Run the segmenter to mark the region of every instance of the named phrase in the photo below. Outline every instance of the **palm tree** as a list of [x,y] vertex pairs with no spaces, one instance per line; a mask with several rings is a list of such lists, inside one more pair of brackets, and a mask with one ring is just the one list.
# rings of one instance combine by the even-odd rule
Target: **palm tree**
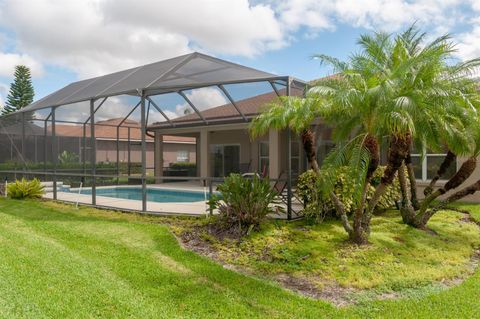
[[[382,33],[376,33],[372,36],[362,35],[358,43],[361,47],[361,52],[352,56],[348,62],[341,62],[334,58],[322,55],[315,56],[323,62],[331,65],[338,75],[332,79],[320,82],[308,91],[319,100],[326,101],[321,106],[320,112],[329,123],[333,125],[338,136],[344,137],[355,136],[351,141],[359,141],[359,134],[366,134],[372,140],[378,141],[386,137],[389,143],[386,168],[380,184],[366,206],[364,202],[359,200],[355,216],[362,220],[363,238],[368,237],[370,219],[379,200],[401,167],[405,165],[411,187],[408,192],[404,169],[399,173],[401,181],[404,206],[402,212],[405,221],[417,227],[427,222],[428,218],[421,218],[433,199],[444,192],[443,188],[437,191],[420,205],[416,197],[415,178],[410,155],[413,143],[425,150],[427,145],[431,149],[440,149],[446,145],[454,154],[472,154],[473,139],[468,133],[478,105],[478,93],[474,89],[474,83],[464,76],[480,64],[477,59],[452,66],[446,63],[455,49],[448,36],[440,37],[429,43],[424,43],[425,36],[412,27],[405,32],[395,37]],[[445,187],[447,191],[458,187],[471,173],[474,167],[473,159],[466,163]],[[357,165],[358,161],[349,161],[345,153],[334,157],[347,160],[337,162],[337,165]],[[358,172],[358,167],[352,167],[351,172]],[[367,173],[364,188],[369,180]],[[346,151],[339,148],[337,152]],[[371,160],[375,158],[370,152]]]
[[[426,214],[431,202],[444,190],[438,190],[420,204],[416,198],[415,177],[410,154],[413,145],[420,149],[442,149],[446,146],[454,155],[474,154],[475,139],[468,133],[478,122],[476,114],[480,101],[474,82],[466,76],[480,64],[478,59],[455,65],[447,64],[455,48],[446,35],[425,44],[425,34],[412,27],[403,33],[395,36],[379,32],[369,35],[362,35],[358,42],[361,52],[353,55],[346,63],[325,55],[315,55],[322,63],[330,65],[337,75],[317,82],[307,92],[305,98],[284,98],[253,122],[251,128],[254,136],[264,133],[270,128],[290,128],[295,131],[306,133],[313,119],[319,116],[332,127],[338,145],[325,160],[320,171],[325,192],[330,195],[342,219],[344,227],[352,241],[359,244],[367,244],[373,211],[398,172],[403,195],[401,212],[405,222],[417,227],[427,222],[431,210]],[[335,169],[342,166],[349,166],[350,177],[356,181],[357,189],[355,197],[356,207],[352,225],[342,210],[342,203],[331,195]],[[380,141],[388,142],[386,168],[373,196],[367,201],[366,193],[373,173],[378,166]],[[470,160],[445,186],[448,190],[455,189],[466,179],[474,164]],[[313,140],[305,133],[304,146],[312,164],[314,160]],[[471,192],[475,185],[463,192]],[[407,178],[412,186],[407,189]],[[311,164],[317,170],[317,165]]]
[[[253,120],[250,126],[250,132],[252,139],[265,134],[271,129],[290,129],[295,133],[300,134],[303,146],[309,165],[315,172],[319,173],[320,169],[317,161],[316,152],[316,137],[311,127],[314,120],[321,115],[319,106],[322,102],[313,97],[306,98],[294,97],[279,97],[278,101],[266,105],[263,112]],[[340,217],[347,232],[353,237],[353,229],[349,224],[347,215],[343,204],[331,189],[328,194]]]
[[250,125],[250,133],[253,138],[266,134],[271,129],[275,129],[279,130],[289,128],[295,133],[300,135],[305,153],[310,167],[318,173],[319,167],[316,156],[316,137],[311,127],[312,123],[319,115],[316,105],[317,101],[310,99],[306,99],[299,97],[290,97],[282,96],[276,101],[265,106],[265,111],[255,118]]

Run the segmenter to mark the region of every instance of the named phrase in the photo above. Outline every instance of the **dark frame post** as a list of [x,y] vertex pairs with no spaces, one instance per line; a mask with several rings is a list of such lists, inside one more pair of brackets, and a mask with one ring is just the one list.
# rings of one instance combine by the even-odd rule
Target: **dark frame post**
[[[118,125],[116,128],[116,168],[117,178],[120,174],[120,169],[119,158],[120,158],[119,151],[120,145],[119,138],[119,134],[120,128]],[[118,183],[118,177],[117,179],[117,185]]]
[[143,90],[141,92],[141,149],[141,153],[142,175],[141,173],[142,179],[142,212],[147,212],[147,199],[146,176],[146,125],[145,94]]
[[53,173],[53,199],[57,201],[57,168],[58,150],[57,146],[58,146],[56,139],[56,123],[55,114],[56,108],[52,107],[51,115],[52,121],[52,142],[51,140],[52,146],[52,151]]
[[[47,159],[48,147],[47,138],[48,134],[47,127],[48,129],[48,124],[47,124],[52,115],[52,111],[50,111],[50,113],[44,121],[44,157],[43,155],[44,163],[44,172],[46,173],[47,171]],[[47,180],[47,175],[45,174],[44,178]]]
[[131,147],[131,137],[130,126],[128,126],[127,145],[127,174],[129,178],[131,174],[131,153],[130,155]]
[[95,129],[95,118],[94,99],[90,100],[90,121],[91,143],[91,148],[90,146],[91,154],[91,163],[92,169],[91,167],[92,181],[92,205],[96,205],[96,152]]
[[25,154],[25,140],[26,136],[25,119],[25,112],[22,112],[21,115],[22,126],[21,135],[21,155],[23,163],[23,167],[24,173],[27,169],[27,164]]
[[[287,219],[290,220],[292,219],[292,179],[291,158],[291,132],[290,128],[287,128]],[[291,80],[288,76],[287,81],[286,96],[290,96],[291,92],[290,93]]]
[[83,123],[83,136],[82,143],[83,141],[82,155],[83,173],[85,175],[87,174],[86,161],[87,160],[86,155],[87,148],[86,131],[86,125],[87,124]]

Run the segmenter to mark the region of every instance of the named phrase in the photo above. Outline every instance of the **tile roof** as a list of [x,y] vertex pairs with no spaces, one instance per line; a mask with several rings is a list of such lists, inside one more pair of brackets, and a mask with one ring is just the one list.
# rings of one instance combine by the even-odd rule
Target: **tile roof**
[[[99,139],[110,140],[115,140],[117,132],[116,126],[119,125],[122,120],[121,118],[116,118],[103,121],[98,121],[95,126],[95,137]],[[138,122],[131,120],[126,120],[119,129],[119,140],[128,140],[128,129],[130,126],[130,140],[141,140],[141,134],[140,125]],[[56,124],[55,128],[57,136],[83,137],[83,125],[74,125]],[[195,139],[190,137],[165,135],[163,138],[165,143],[195,143]],[[90,137],[90,125],[86,125],[86,136]],[[147,141],[153,141],[153,138],[147,135]],[[47,130],[51,131],[50,125]]]

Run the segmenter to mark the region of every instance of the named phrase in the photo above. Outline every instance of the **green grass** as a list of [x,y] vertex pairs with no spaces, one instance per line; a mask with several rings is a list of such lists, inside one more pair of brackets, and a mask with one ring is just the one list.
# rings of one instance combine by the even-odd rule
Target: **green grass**
[[480,314],[480,276],[478,272],[459,286],[445,291],[408,299],[372,302],[358,306],[338,309],[325,302],[309,299],[287,291],[270,282],[249,277],[230,271],[204,258],[180,248],[165,222],[170,220],[82,208],[77,210],[70,206],[51,203],[7,200],[1,199],[0,204],[0,318],[228,318],[363,318],[368,317],[415,318],[475,318]]
[[357,247],[345,242],[346,234],[339,222],[330,220],[318,225],[308,225],[301,221],[293,223],[271,222],[263,226],[260,232],[251,235],[238,243],[234,241],[214,241],[213,245],[219,252],[219,256],[223,261],[231,264],[240,265],[271,277],[286,273],[294,277],[306,278],[320,287],[331,285],[337,285],[348,288],[369,289],[374,288],[378,291],[396,291],[425,286],[433,282],[449,280],[468,275],[471,267],[469,262],[476,248],[480,247],[480,233],[477,225],[462,220],[463,214],[450,211],[443,211],[436,214],[429,223],[429,227],[436,232],[436,236],[403,224],[397,211],[391,211],[372,220],[371,246]]

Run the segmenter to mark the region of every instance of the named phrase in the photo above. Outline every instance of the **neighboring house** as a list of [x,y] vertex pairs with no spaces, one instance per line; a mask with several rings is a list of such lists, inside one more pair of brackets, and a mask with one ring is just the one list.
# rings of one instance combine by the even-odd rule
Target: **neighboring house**
[[[97,162],[116,162],[117,158],[117,127],[123,119],[111,119],[96,122],[95,127],[96,151],[96,158]],[[118,150],[119,162],[141,163],[141,132],[139,123],[132,120],[125,120],[120,127],[118,131]],[[176,136],[164,136],[164,145],[163,161],[164,167],[168,167],[170,164],[178,162],[187,162],[196,163],[195,138]],[[88,138],[90,135],[90,127],[86,124],[87,147],[85,152],[83,152],[83,125],[74,125],[56,124],[55,128],[57,136],[60,136],[58,149],[60,154],[65,150],[79,154],[80,160],[84,154],[88,160],[89,145]],[[154,142],[153,138],[147,135],[146,139],[147,145],[147,150],[146,155],[148,168],[153,168],[154,164]],[[51,127],[48,127],[48,131],[51,132]]]

